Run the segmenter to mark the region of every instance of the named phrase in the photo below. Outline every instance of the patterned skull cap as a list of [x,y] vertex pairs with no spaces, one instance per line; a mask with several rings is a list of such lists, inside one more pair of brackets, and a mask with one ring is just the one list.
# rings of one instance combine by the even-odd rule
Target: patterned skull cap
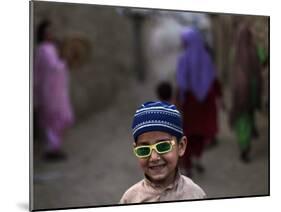
[[180,139],[183,135],[182,120],[180,112],[177,109],[175,105],[166,102],[158,101],[154,102],[150,101],[143,104],[137,110],[134,116],[132,126],[133,136],[135,141],[137,141],[138,136],[146,132],[157,131],[166,132]]

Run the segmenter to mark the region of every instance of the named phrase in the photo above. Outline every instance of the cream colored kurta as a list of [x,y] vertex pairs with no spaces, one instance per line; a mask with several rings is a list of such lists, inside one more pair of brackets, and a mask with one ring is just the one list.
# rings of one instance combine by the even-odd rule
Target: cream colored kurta
[[174,182],[166,187],[165,188],[157,186],[151,182],[146,178],[140,181],[128,189],[123,195],[120,201],[121,204],[136,203],[148,202],[171,201],[180,200],[201,199],[206,197],[205,192],[196,184],[188,177],[182,175],[178,172]]

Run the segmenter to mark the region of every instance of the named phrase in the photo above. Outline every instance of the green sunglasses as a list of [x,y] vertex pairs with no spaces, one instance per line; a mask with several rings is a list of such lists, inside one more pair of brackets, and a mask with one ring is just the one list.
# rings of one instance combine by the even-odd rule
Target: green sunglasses
[[171,151],[173,146],[175,145],[175,141],[173,140],[166,140],[168,141],[163,141],[150,145],[144,145],[135,147],[134,150],[135,155],[139,158],[144,158],[148,157],[152,154],[152,150],[155,150],[158,154],[162,154],[167,153]]

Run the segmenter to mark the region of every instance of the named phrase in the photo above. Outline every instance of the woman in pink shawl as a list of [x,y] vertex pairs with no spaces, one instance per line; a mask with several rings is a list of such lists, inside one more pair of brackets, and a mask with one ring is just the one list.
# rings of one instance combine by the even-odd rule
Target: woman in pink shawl
[[46,157],[49,159],[60,159],[64,157],[64,155],[61,150],[62,142],[62,138],[65,130],[72,125],[74,119],[69,97],[68,89],[68,69],[66,64],[59,56],[50,31],[51,23],[48,21],[44,21],[39,25],[37,37],[38,41],[38,46],[35,52],[34,69],[34,107],[38,114],[38,120],[40,127],[43,131],[46,142]]

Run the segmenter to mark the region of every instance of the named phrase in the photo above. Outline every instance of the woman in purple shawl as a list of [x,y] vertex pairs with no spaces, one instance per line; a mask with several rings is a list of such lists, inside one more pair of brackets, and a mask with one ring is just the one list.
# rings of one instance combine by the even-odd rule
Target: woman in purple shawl
[[34,109],[37,113],[39,125],[43,132],[46,141],[46,157],[49,159],[60,159],[65,156],[61,151],[62,139],[65,129],[69,127],[73,122],[74,119],[68,92],[68,71],[66,63],[60,58],[56,47],[53,41],[52,35],[50,31],[51,23],[48,21],[44,21],[39,25],[37,34],[38,46],[35,52],[34,67]]
[[216,78],[216,71],[210,55],[209,55],[202,37],[198,30],[194,28],[186,28],[181,35],[182,42],[184,47],[184,51],[179,58],[176,76],[178,89],[178,94],[177,103],[183,114],[184,132],[187,137],[190,144],[190,150],[184,156],[182,162],[182,167],[189,175],[191,172],[192,163],[198,171],[204,171],[203,167],[200,162],[203,151],[205,145],[210,143],[215,137],[218,130],[217,125],[217,113],[216,98],[221,95],[221,91],[220,86]]

